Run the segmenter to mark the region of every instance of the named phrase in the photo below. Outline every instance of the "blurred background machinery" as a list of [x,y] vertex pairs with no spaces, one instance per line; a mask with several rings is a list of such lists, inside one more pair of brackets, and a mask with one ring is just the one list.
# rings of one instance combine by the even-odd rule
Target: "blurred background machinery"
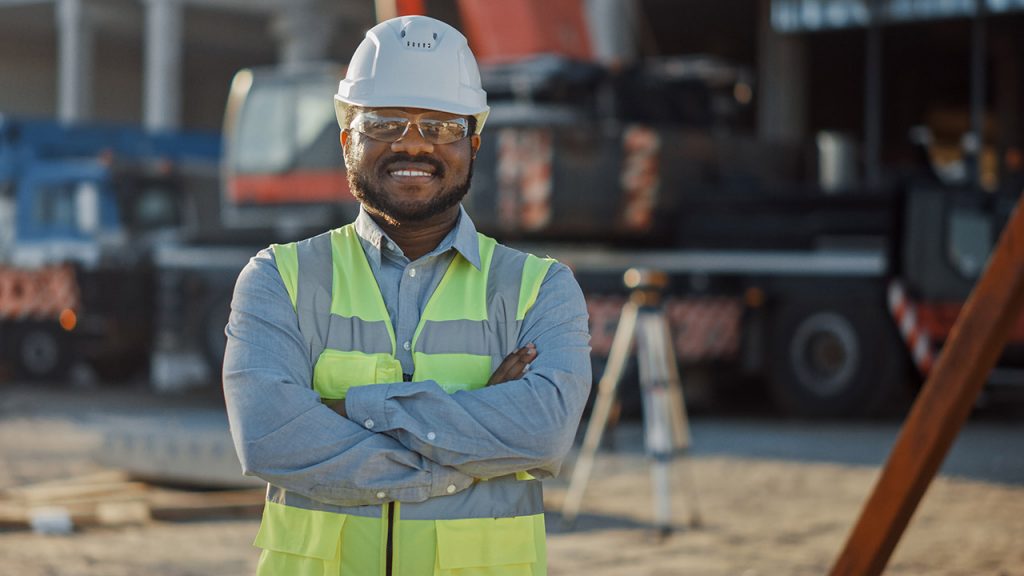
[[[715,395],[746,395],[762,389],[787,413],[808,417],[899,412],[934,358],[1024,183],[1021,58],[1024,2],[792,1],[560,0],[556,1],[414,0],[366,2],[235,3],[229,0],[128,2],[63,0],[52,3],[0,2],[0,13],[21,17],[38,45],[48,32],[60,47],[48,74],[59,77],[56,106],[42,106],[38,69],[19,87],[0,89],[0,108],[59,117],[64,142],[76,140],[86,118],[141,121],[146,129],[106,127],[145,138],[191,141],[178,127],[222,128],[223,153],[188,160],[144,145],[134,161],[145,169],[127,185],[140,197],[157,179],[173,189],[160,235],[126,242],[136,259],[125,268],[148,271],[137,307],[114,298],[91,305],[84,290],[43,317],[51,328],[67,308],[82,316],[105,305],[128,314],[146,337],[134,338],[155,387],[173,389],[216,381],[224,345],[222,330],[235,274],[255,250],[271,242],[295,239],[350,220],[358,206],[347,191],[330,97],[343,70],[325,60],[344,61],[375,18],[415,12],[433,15],[462,28],[479,57],[492,111],[467,205],[480,229],[518,247],[554,256],[572,265],[588,297],[596,364],[606,356],[625,295],[617,281],[625,269],[638,266],[667,270],[671,278],[666,308],[687,385],[705,382]],[[93,47],[97,56],[132,43],[145,44],[143,73],[131,90],[101,99],[88,94],[110,92],[109,71],[65,46]],[[1019,383],[1024,322],[992,382]],[[8,245],[25,246],[26,208],[13,199],[6,210],[19,225]],[[55,278],[70,259],[55,256],[33,265]],[[26,177],[8,170],[4,196],[15,199]],[[79,198],[104,198],[108,186],[76,187]],[[102,221],[127,232],[129,207]],[[26,70],[32,64],[0,58],[4,70]],[[16,127],[1,145],[22,148]],[[99,146],[90,153],[101,166],[107,156]]]

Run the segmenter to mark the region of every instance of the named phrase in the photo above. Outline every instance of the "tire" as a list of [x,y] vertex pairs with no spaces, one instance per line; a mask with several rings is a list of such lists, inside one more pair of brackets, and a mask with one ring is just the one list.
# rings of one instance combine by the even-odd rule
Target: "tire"
[[47,322],[33,322],[21,325],[14,335],[14,355],[13,359],[17,376],[22,378],[34,380],[58,380],[67,376],[72,363],[70,342],[67,334],[61,331],[59,327]]
[[780,310],[775,323],[771,358],[770,389],[775,402],[787,415],[812,418],[829,417],[872,416],[900,413],[906,409],[910,379],[909,364],[905,350],[895,331],[895,327],[881,306],[870,302],[845,301],[841,302],[790,302]]

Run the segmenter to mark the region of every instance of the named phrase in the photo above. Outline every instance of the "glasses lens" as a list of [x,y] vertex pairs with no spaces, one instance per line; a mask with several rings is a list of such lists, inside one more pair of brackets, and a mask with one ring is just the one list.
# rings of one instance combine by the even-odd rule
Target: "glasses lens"
[[[356,116],[349,127],[373,139],[390,143],[398,141],[406,132],[411,120],[403,117],[387,117],[379,116],[373,113],[363,113]],[[464,118],[456,118],[445,120],[420,118],[416,122],[419,132],[425,141],[435,144],[445,144],[457,141],[465,137],[468,133],[468,121]]]
[[363,134],[371,138],[385,142],[395,142],[404,134],[409,124],[409,120],[405,118],[393,117],[382,117],[372,114],[360,114],[352,122],[351,127]]
[[418,121],[419,130],[424,139],[431,143],[440,144],[445,144],[457,141],[465,137],[468,131],[468,125],[464,117],[446,120],[422,119]]

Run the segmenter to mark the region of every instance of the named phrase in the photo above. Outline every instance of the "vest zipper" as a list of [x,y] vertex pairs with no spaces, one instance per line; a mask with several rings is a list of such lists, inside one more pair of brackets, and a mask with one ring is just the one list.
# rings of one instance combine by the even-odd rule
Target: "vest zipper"
[[384,505],[387,506],[388,510],[386,550],[386,576],[392,576],[393,558],[393,543],[394,503],[388,503]]

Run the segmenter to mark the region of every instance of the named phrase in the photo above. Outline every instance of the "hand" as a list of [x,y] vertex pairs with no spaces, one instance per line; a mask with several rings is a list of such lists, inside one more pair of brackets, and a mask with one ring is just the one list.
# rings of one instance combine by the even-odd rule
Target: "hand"
[[529,342],[527,345],[511,353],[504,359],[491,376],[486,385],[490,386],[521,378],[526,372],[531,362],[536,358],[537,352],[535,345]]

